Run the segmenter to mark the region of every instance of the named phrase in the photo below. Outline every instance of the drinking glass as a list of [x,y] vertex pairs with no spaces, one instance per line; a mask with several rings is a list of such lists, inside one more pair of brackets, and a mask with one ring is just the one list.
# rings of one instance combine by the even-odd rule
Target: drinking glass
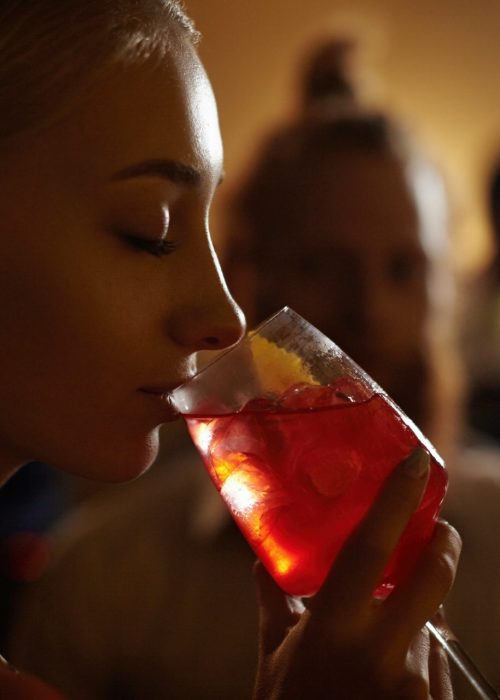
[[[191,436],[216,487],[245,538],[279,586],[290,596],[306,597],[318,592],[346,539],[368,511],[388,474],[419,444],[430,454],[430,473],[421,503],[410,519],[373,594],[384,599],[410,572],[431,537],[447,487],[447,475],[442,458],[418,428],[372,379],[332,341],[291,309],[286,306],[231,348],[222,352],[193,378],[173,392],[171,399],[186,421]],[[429,629],[443,645],[445,641],[436,625]]]

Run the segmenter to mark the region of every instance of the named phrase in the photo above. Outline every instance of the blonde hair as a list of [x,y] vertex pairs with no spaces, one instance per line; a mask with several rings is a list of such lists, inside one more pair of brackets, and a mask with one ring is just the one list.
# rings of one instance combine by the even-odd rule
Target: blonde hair
[[98,75],[123,62],[145,60],[155,53],[165,54],[168,50],[173,28],[177,27],[195,44],[199,35],[178,0],[3,0],[0,4],[0,144],[22,132],[39,128],[61,118],[75,101],[82,98]]

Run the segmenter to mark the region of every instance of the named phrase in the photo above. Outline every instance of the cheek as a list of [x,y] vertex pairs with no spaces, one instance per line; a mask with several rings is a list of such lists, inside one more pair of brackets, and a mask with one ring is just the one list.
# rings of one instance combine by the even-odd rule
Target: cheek
[[82,476],[113,481],[133,478],[149,466],[157,451],[154,420],[133,393],[142,383],[151,354],[144,340],[152,336],[151,319],[146,312],[147,304],[140,303],[141,295],[134,285],[119,285],[117,280],[84,279],[76,273],[68,280],[27,276],[2,284],[0,310],[3,349],[0,354],[1,418],[0,430],[5,443],[14,445],[23,458],[38,458]]
[[402,290],[399,294],[395,293],[392,297],[390,313],[387,318],[388,337],[392,340],[393,347],[404,355],[412,355],[416,348],[422,347],[425,342],[428,328],[428,307],[425,295],[417,291],[410,291],[406,294]]
[[0,373],[2,385],[9,384],[12,394],[21,393],[30,397],[30,403],[39,397],[46,401],[53,399],[61,400],[69,394],[78,395],[93,385],[96,391],[103,392],[123,375],[127,366],[127,347],[133,354],[148,320],[147,314],[140,315],[138,306],[141,296],[136,285],[118,278],[111,265],[100,264],[97,256],[90,261],[84,257],[72,264],[69,256],[64,260],[51,255],[43,259],[28,259],[14,271],[6,274],[2,279],[0,316],[3,350],[0,361]]
[[[3,264],[0,273],[2,281],[0,296],[0,319],[3,351],[1,355],[0,370],[3,382],[10,384],[14,377],[21,385],[26,375],[38,375],[41,371],[46,346],[49,339],[54,340],[53,333],[54,324],[53,319],[55,311],[51,293],[35,268],[25,262],[22,266]],[[4,263],[8,263],[8,259],[4,259]]]
[[395,294],[395,298],[399,300],[399,311],[401,320],[407,318],[409,322],[408,324],[414,326],[416,333],[421,333],[429,315],[429,309],[428,296],[425,287],[420,283],[409,289],[405,294],[404,289],[400,295]]

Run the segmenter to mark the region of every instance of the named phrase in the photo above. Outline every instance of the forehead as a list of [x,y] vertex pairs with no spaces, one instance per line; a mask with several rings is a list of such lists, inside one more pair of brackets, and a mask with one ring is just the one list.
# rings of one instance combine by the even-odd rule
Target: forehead
[[166,159],[180,161],[210,176],[221,168],[222,148],[216,106],[210,84],[194,49],[187,40],[177,39],[165,57],[154,56],[142,63],[114,66],[104,75],[97,77],[91,91],[64,121],[54,125],[34,137],[26,147],[44,150],[55,166],[63,168],[69,177],[77,179],[79,184],[94,184],[109,180],[112,174],[131,164],[150,159]]
[[354,154],[337,155],[334,159],[322,158],[308,174],[305,183],[305,197],[308,210],[316,213],[311,219],[311,229],[319,239],[326,235],[331,242],[365,250],[374,246],[405,245],[420,248],[419,217],[415,200],[407,180],[403,165],[394,158],[375,154]]

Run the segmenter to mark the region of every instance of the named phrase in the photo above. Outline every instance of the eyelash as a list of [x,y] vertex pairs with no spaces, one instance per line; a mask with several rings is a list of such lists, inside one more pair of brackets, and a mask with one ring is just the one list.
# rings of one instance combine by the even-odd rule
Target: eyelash
[[155,240],[148,239],[137,235],[122,232],[120,235],[125,242],[132,247],[137,250],[146,252],[157,257],[163,257],[168,255],[174,251],[177,247],[176,243],[166,238]]

